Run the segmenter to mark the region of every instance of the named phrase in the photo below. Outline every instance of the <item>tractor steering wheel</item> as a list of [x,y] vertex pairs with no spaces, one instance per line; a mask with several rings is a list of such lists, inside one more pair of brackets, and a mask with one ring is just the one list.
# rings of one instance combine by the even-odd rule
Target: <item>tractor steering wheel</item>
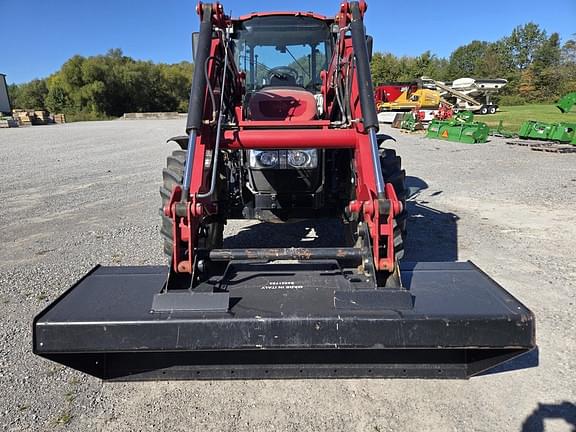
[[278,66],[280,67],[275,67],[269,70],[267,76],[267,81],[271,83],[272,77],[276,77],[281,80],[287,80],[291,77],[295,79],[293,80],[297,83],[300,76],[297,70],[291,67],[287,66]]

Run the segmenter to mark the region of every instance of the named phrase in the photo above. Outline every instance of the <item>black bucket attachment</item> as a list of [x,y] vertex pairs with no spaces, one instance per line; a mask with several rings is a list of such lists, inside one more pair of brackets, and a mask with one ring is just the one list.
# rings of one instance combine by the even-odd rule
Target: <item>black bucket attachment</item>
[[203,311],[153,309],[167,278],[167,269],[159,267],[97,267],[35,318],[33,343],[35,354],[106,380],[209,379],[399,377],[422,378],[468,378],[535,348],[534,316],[527,308],[471,263],[405,263],[401,265],[401,277],[409,290],[408,305],[404,296],[374,294],[374,290],[355,289],[362,281],[345,273],[336,261],[323,260],[294,264],[286,263],[230,262],[223,278],[205,282],[215,294],[226,294],[228,311],[220,310],[222,295],[214,304],[219,306],[209,313],[210,305]]

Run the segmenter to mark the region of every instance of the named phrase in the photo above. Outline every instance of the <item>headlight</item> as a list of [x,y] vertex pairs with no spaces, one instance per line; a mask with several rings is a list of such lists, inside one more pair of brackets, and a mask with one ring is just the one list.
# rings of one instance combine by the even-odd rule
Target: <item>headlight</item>
[[289,150],[287,153],[287,161],[289,165],[295,168],[308,168],[306,169],[316,168],[318,163],[317,150]]
[[278,151],[261,151],[252,150],[250,153],[250,168],[273,168],[277,166],[279,161],[279,156]]
[[280,150],[276,151],[260,150],[249,150],[249,164],[250,168],[261,169],[315,169],[318,165],[318,151],[315,149],[308,149],[304,150]]
[[288,154],[288,163],[294,167],[301,167],[305,165],[309,162],[309,157],[307,153],[300,151],[289,151]]
[[258,156],[258,160],[260,164],[261,165],[267,167],[272,167],[278,164],[278,153],[276,152],[261,152]]

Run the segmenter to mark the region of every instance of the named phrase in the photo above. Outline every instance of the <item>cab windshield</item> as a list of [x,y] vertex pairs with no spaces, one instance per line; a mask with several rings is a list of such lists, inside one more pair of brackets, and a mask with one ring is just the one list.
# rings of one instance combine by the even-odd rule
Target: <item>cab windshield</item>
[[235,59],[239,69],[246,73],[246,83],[247,91],[253,91],[270,86],[296,86],[305,88],[311,91],[319,91],[321,82],[320,77],[320,71],[327,68],[327,62],[331,55],[331,33],[328,24],[321,20],[310,17],[296,16],[268,16],[252,18],[236,25],[234,37],[235,47]]

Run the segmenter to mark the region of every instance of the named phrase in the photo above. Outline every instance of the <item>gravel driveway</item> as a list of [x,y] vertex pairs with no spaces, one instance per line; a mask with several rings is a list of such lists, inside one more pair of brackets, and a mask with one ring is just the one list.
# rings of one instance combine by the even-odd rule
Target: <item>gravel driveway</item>
[[[182,133],[184,122],[180,120],[160,121],[112,121],[0,130],[0,429],[8,431],[36,430],[111,431],[239,431],[243,430],[282,431],[572,431],[576,429],[576,328],[575,309],[576,275],[576,154],[545,154],[506,145],[500,138],[481,146],[434,141],[385,129],[398,140],[390,145],[402,154],[411,185],[425,188],[411,201],[407,260],[472,260],[536,313],[539,367],[529,367],[537,361],[536,354],[521,358],[492,373],[465,381],[415,380],[329,380],[182,382],[107,384],[34,356],[31,351],[31,324],[33,316],[97,263],[108,265],[155,265],[163,262],[158,226],[159,184],[164,159],[176,145],[164,143],[167,137]],[[247,244],[253,236],[257,244],[270,235],[270,229],[237,222],[227,225],[228,245]],[[284,229],[281,240],[303,233],[299,227]]]

